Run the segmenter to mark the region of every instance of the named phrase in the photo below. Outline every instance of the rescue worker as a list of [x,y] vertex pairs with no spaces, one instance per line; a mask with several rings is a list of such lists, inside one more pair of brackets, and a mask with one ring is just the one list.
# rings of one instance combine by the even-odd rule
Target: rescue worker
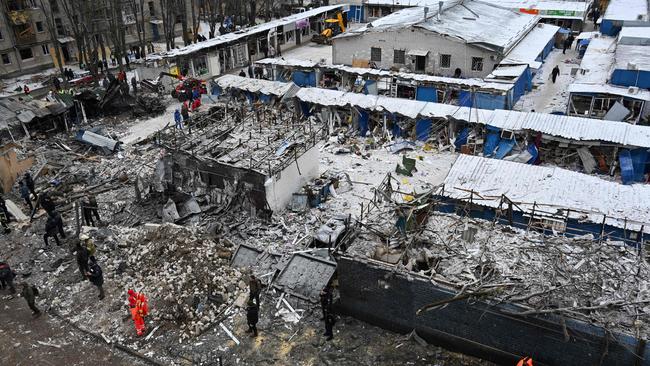
[[325,320],[327,316],[327,314],[332,312],[331,305],[332,307],[332,296],[331,289],[327,286],[321,290],[320,295],[320,302],[322,310],[323,318],[322,316],[321,320]]
[[131,79],[131,83],[133,90],[134,95],[137,94],[137,81],[135,76],[134,75]]
[[324,336],[327,336],[326,340],[329,341],[333,339],[333,327],[335,323],[335,317],[334,315],[331,311],[326,314],[325,319],[325,331]]
[[0,261],[0,285],[3,290],[8,287],[11,294],[15,294],[16,292],[13,281],[15,277],[15,273],[11,269],[9,265],[6,262]]
[[249,299],[247,306],[247,321],[248,327],[247,333],[251,333],[251,337],[257,337],[258,334],[256,325],[259,319],[259,306],[254,303],[252,299]]
[[553,83],[555,83],[558,75],[560,74],[560,70],[558,65],[557,65],[552,69],[551,78]]
[[87,226],[95,226],[95,222],[92,217],[96,218],[98,224],[101,222],[98,211],[98,205],[96,199],[94,195],[91,194],[87,196],[86,200],[82,201],[82,210],[83,216]]
[[90,258],[89,271],[86,272],[86,275],[92,284],[98,287],[99,291],[99,296],[97,297],[101,300],[104,299],[105,295],[103,288],[103,282],[104,282],[102,269],[97,263],[95,258],[91,256]]
[[25,95],[29,95],[30,93],[30,88],[26,85],[24,85],[23,90]]
[[30,173],[28,172],[26,172],[23,179],[30,192],[35,196],[33,197],[37,197],[37,195],[35,191],[35,183]]
[[260,303],[260,295],[262,288],[262,284],[260,280],[253,274],[251,274],[249,280],[249,299],[250,301],[255,300],[256,303],[259,307]]
[[32,221],[40,206],[48,213],[54,211],[56,207],[53,201],[50,197],[48,191],[43,191],[38,196],[30,217],[30,221]]
[[[59,225],[60,215],[55,211],[51,211],[53,212],[48,212],[48,216],[45,227],[45,233],[43,237],[44,238],[45,246],[48,247],[49,245],[48,241],[48,237],[53,237],[58,247],[61,245],[57,234],[60,232]],[[59,220],[56,219],[58,215]]]
[[175,126],[177,129],[182,130],[183,128],[183,122],[181,114],[179,109],[176,109],[174,114]]
[[518,362],[516,366],[533,366],[533,361],[531,357],[525,357],[518,361]]
[[148,303],[147,299],[144,294],[134,292],[133,290],[129,290],[129,302],[131,314],[135,324],[136,332],[138,336],[142,336],[145,331],[145,326],[144,319],[148,314]]
[[32,311],[34,316],[40,316],[41,312],[35,305],[35,297],[39,295],[38,289],[34,286],[24,282],[22,290],[21,295],[26,301],[29,307]]
[[87,247],[82,243],[89,237],[83,233],[80,237],[80,241],[77,244],[76,249],[76,260],[83,280],[87,279],[87,274],[90,270],[88,263],[90,256]]
[[26,203],[33,212],[34,207],[31,202],[29,188],[25,185],[23,181],[19,181],[19,190],[21,198],[23,198]]

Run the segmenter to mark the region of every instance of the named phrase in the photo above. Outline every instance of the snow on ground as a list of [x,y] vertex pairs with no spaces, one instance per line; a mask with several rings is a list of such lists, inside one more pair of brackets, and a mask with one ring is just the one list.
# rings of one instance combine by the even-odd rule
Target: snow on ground
[[[523,96],[517,103],[514,108],[515,110],[526,111],[532,111],[548,113],[553,112],[565,112],[569,97],[568,86],[574,81],[575,77],[571,75],[571,69],[579,66],[578,53],[573,47],[570,51],[567,49],[566,54],[563,54],[561,49],[554,49],[549,55],[541,68],[533,80],[534,90]],[[560,74],[554,84],[550,78],[551,72],[556,65],[559,65]]]
[[287,51],[284,51],[282,55],[284,57],[302,60],[308,60],[316,62],[323,60],[327,63],[332,63],[332,46],[328,45],[320,45],[310,41],[304,43],[300,46]]

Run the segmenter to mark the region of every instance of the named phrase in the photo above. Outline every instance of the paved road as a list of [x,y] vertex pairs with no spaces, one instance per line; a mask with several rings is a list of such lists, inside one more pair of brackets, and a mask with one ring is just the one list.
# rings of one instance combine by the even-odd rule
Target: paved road
[[25,301],[20,297],[14,297],[8,296],[7,291],[0,291],[0,356],[0,365],[143,365],[142,362],[116,349],[111,349],[110,345],[82,333],[45,313],[39,317],[33,317]]

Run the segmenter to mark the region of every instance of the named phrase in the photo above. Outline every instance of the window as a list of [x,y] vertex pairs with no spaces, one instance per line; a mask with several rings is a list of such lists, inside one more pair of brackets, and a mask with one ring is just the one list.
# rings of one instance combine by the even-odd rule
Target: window
[[61,18],[55,18],[55,20],[56,32],[58,36],[65,36],[66,34],[65,29],[63,25],[62,20]]
[[50,10],[53,12],[58,12],[59,9],[57,0],[50,0]]
[[153,1],[149,1],[148,3],[149,13],[151,17],[155,16],[155,10],[154,3]]
[[481,57],[472,57],[472,63],[471,70],[474,71],[483,71],[483,58]]
[[10,59],[9,54],[5,53],[1,55],[2,61],[2,62],[4,65],[8,65],[11,64],[11,60]]
[[44,32],[43,22],[42,21],[38,21],[34,24],[36,24],[36,29],[38,33],[40,33]]
[[394,59],[393,63],[398,64],[405,64],[405,51],[403,50],[394,50]]
[[33,52],[31,48],[25,48],[19,50],[19,53],[22,60],[28,60],[33,58]]
[[440,68],[450,68],[451,66],[451,55],[447,54],[440,54]]
[[373,47],[371,49],[371,58],[370,56],[371,61],[377,62],[381,62],[382,57],[381,56],[382,51],[381,48]]
[[41,44],[43,55],[48,55],[50,54],[49,45],[47,44],[43,44],[42,46]]

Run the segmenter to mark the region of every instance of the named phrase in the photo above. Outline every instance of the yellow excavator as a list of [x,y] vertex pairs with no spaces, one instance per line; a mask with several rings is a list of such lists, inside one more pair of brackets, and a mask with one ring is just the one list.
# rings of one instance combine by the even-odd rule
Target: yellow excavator
[[319,34],[313,36],[311,41],[320,44],[331,44],[331,39],[335,36],[345,32],[347,23],[342,12],[337,12],[336,18],[326,19],[325,22],[325,29]]

